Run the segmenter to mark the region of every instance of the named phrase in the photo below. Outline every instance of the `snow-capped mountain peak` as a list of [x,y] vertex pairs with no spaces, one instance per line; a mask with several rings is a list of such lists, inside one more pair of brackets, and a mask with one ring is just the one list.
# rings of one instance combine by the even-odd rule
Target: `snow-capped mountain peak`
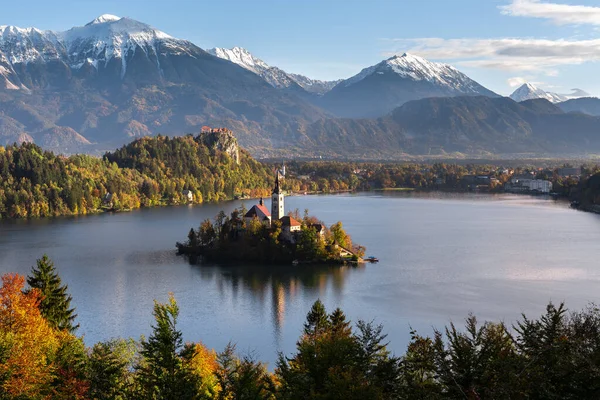
[[309,92],[320,94],[327,92],[336,85],[339,81],[323,81],[311,79],[302,75],[288,73],[276,67],[268,65],[266,62],[256,57],[247,50],[240,47],[234,47],[230,49],[222,48],[214,48],[207,50],[210,54],[232,62],[260,76],[272,86],[279,88],[289,88],[297,85]]
[[111,72],[117,70],[123,79],[127,71],[129,61],[135,56],[139,57],[140,53],[162,74],[159,59],[159,53],[180,54],[192,54],[198,49],[187,41],[176,39],[165,33],[146,24],[126,17],[122,18],[111,14],[103,14],[84,26],[78,26],[63,32],[44,31],[34,28],[21,28],[10,26],[0,26],[0,63],[3,67],[4,84],[0,81],[0,86],[13,87],[24,87],[17,75],[21,69],[14,67],[19,64],[26,65],[39,62],[57,62],[65,64],[75,72],[85,66],[89,65],[99,71],[107,68],[114,59],[121,67],[110,67]]
[[247,50],[237,46],[230,49],[218,48],[209,49],[208,52],[220,58],[225,59],[245,68],[259,75],[265,70],[270,69],[269,65],[260,59],[254,56]]
[[383,75],[387,73],[392,73],[400,77],[414,81],[424,81],[440,87],[450,91],[455,91],[467,94],[477,94],[483,91],[487,94],[491,93],[467,76],[448,64],[432,62],[414,54],[404,53],[401,55],[396,55],[384,60],[377,64],[364,69],[358,74],[346,80],[343,84],[348,87],[374,74],[378,74]]
[[535,99],[545,99],[553,103],[561,102],[567,100],[567,97],[556,93],[547,92],[529,83],[524,83],[511,94],[510,98],[518,102]]
[[103,14],[87,24],[86,25],[86,26],[91,25],[109,22],[119,21],[122,18],[111,14]]

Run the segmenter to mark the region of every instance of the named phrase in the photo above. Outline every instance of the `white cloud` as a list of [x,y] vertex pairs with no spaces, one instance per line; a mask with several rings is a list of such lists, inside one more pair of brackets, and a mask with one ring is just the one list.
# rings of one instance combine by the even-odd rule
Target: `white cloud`
[[548,84],[546,82],[540,81],[535,81],[532,77],[526,78],[528,77],[514,77],[507,79],[507,84],[512,88],[520,87],[521,86],[526,83],[529,83],[537,87],[544,86],[547,88],[557,88],[557,86]]
[[417,39],[388,39],[400,50],[383,53],[387,56],[408,51],[430,59],[451,60],[457,64],[462,66],[518,72],[540,72],[550,76],[556,76],[558,72],[557,67],[568,65],[576,65],[591,61],[600,61],[600,39],[584,40],[568,40],[564,39],[554,40],[525,38],[469,39],[415,38]]
[[503,14],[513,16],[539,18],[548,19],[559,25],[575,24],[576,25],[583,24],[600,25],[600,7],[562,4],[549,2],[543,2],[539,0],[513,0],[511,4],[504,6],[498,6]]
[[508,85],[512,88],[518,87],[522,85],[527,82],[528,82],[528,80],[522,77],[512,77],[507,80]]

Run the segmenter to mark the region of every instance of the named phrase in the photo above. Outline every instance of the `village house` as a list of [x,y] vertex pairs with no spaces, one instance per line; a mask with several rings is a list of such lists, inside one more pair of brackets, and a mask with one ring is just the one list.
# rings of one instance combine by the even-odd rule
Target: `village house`
[[296,240],[295,234],[301,231],[301,223],[296,220],[290,216],[285,216],[280,219],[282,226],[281,224],[282,233],[282,237],[286,240],[294,244]]
[[194,196],[192,191],[190,190],[184,190],[182,193],[183,195],[189,203],[192,203],[194,199]]

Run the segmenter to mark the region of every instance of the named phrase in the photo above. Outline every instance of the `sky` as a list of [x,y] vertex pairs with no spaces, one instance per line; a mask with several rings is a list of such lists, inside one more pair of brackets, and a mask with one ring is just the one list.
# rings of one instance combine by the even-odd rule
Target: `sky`
[[149,24],[175,37],[189,40],[202,48],[241,46],[266,62],[288,72],[299,73],[315,79],[331,80],[352,77],[362,69],[394,55],[409,52],[431,60],[449,63],[490,89],[502,95],[508,95],[525,81],[549,91],[566,94],[575,87],[600,97],[600,82],[598,78],[600,55],[600,0],[274,0],[29,0],[25,3],[3,1],[0,24],[55,30],[63,30],[82,25],[105,13],[132,18]]

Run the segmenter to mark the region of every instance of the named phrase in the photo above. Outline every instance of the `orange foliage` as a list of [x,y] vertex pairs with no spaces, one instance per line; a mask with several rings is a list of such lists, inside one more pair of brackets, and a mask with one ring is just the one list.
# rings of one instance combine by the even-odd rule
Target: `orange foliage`
[[201,343],[195,343],[193,349],[193,355],[189,363],[188,367],[200,380],[201,384],[199,388],[199,393],[206,397],[211,398],[215,396],[221,389],[216,378],[215,373],[219,367],[217,360],[217,356],[215,350],[210,350]]
[[54,369],[51,362],[51,358],[60,345],[59,338],[60,333],[53,330],[40,313],[38,306],[41,299],[38,290],[33,290],[26,294],[22,292],[25,281],[25,277],[15,274],[7,274],[2,276],[2,286],[0,290],[0,345],[7,350],[7,358],[0,365],[0,375],[9,376],[3,384],[3,389],[8,393],[14,396],[32,396],[36,397],[47,390],[49,384],[53,378]]
[[[60,367],[57,365],[59,350],[80,340],[68,332],[53,329],[40,312],[38,307],[42,296],[37,288],[24,293],[25,278],[17,274],[4,274],[2,278],[2,286],[0,290],[0,347],[3,356],[0,365],[0,376],[7,378],[1,383],[3,391],[13,397],[40,398],[44,397],[78,399],[83,399],[87,390],[87,382],[77,377],[69,365]],[[52,388],[52,382],[60,382],[60,387]]]

